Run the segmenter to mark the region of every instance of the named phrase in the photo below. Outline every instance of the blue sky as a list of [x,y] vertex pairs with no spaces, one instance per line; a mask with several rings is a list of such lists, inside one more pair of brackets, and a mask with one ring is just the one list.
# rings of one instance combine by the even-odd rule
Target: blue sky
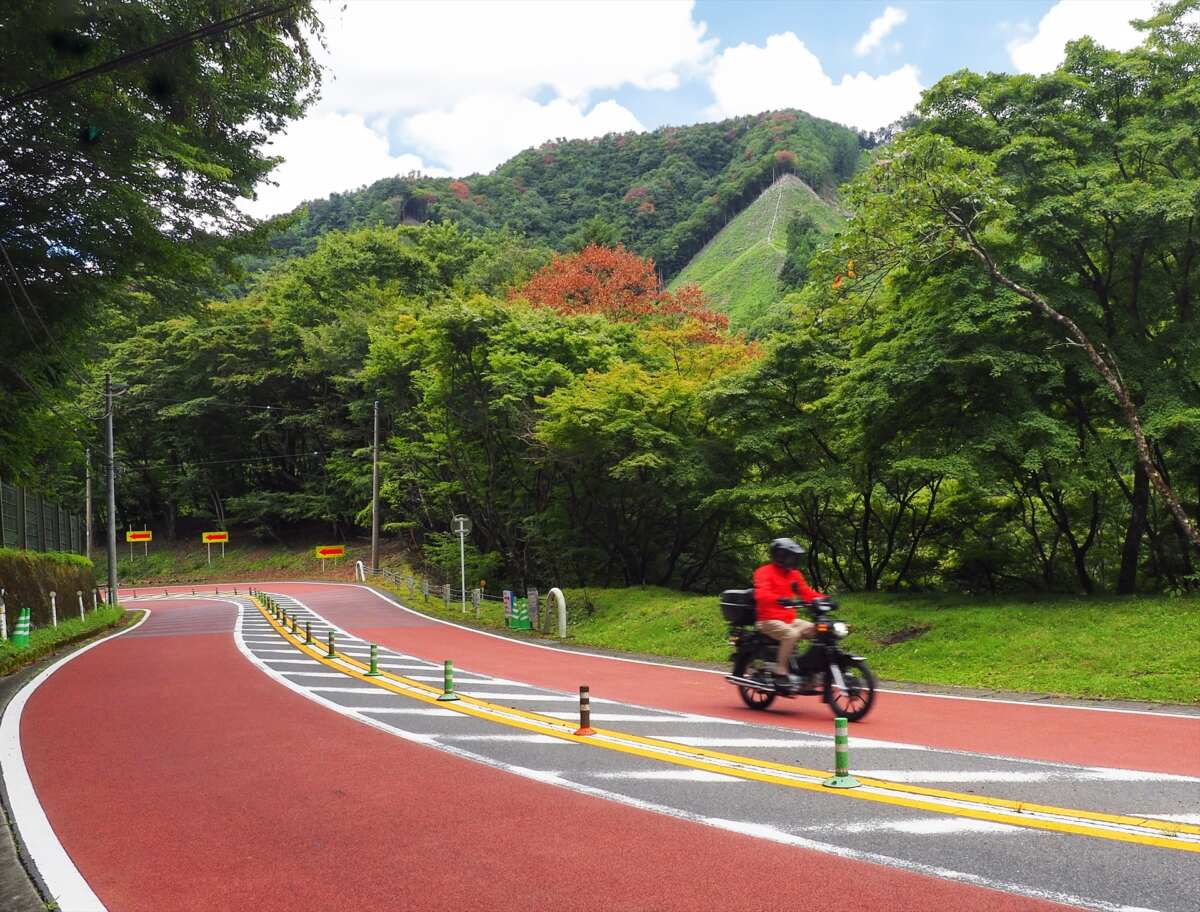
[[573,138],[699,122],[783,107],[795,107],[866,130],[881,126],[911,110],[922,90],[960,67],[979,71],[1044,72],[1058,64],[1066,41],[1089,33],[1104,45],[1124,49],[1140,40],[1127,21],[1150,12],[1153,0],[781,0],[449,0],[323,0],[317,5],[325,25],[327,79],[320,101],[271,146],[285,161],[246,209],[259,216],[289,210],[300,202],[407,172],[460,176],[489,171],[521,149],[562,136]]

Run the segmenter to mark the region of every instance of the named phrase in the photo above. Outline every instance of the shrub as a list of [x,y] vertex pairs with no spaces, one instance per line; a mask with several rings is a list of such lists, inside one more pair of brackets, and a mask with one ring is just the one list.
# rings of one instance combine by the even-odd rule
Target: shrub
[[85,603],[90,609],[91,603],[88,596],[94,585],[94,570],[92,560],[76,554],[61,552],[36,552],[14,549],[0,549],[0,586],[6,590],[5,598],[8,629],[11,635],[21,608],[31,608],[32,623],[36,627],[50,624],[50,608],[49,593],[54,590],[58,595],[58,619],[77,616],[78,610],[76,596],[77,591],[85,592]]

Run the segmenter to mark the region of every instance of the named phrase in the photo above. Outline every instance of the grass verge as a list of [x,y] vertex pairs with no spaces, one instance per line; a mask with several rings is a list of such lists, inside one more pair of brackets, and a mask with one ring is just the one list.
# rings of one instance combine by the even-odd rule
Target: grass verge
[[75,618],[63,620],[55,627],[48,626],[34,629],[31,633],[29,647],[18,649],[9,641],[0,641],[0,676],[5,676],[50,654],[63,647],[91,637],[107,629],[130,622],[137,612],[128,611],[118,606],[103,606],[87,614],[84,619]]
[[[894,681],[1040,693],[1079,698],[1121,699],[1182,704],[1200,704],[1200,600],[1157,597],[1116,598],[1064,596],[993,598],[941,595],[852,594],[841,598],[840,616],[852,626],[847,648],[866,656],[879,676]],[[722,664],[728,659],[727,630],[714,597],[646,586],[642,588],[567,590],[569,643],[629,652]],[[487,602],[478,623],[469,605],[466,617],[457,603],[447,609],[441,598],[422,599],[402,588],[394,591],[413,607],[450,620],[494,628],[504,627],[500,603]]]

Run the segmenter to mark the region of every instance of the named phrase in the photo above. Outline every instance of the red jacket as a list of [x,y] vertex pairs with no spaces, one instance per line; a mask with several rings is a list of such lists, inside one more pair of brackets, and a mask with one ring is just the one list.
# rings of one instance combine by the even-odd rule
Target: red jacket
[[778,604],[778,599],[793,599],[800,598],[809,601],[824,597],[822,594],[811,588],[798,570],[785,570],[772,563],[767,563],[757,569],[754,575],[754,584],[757,621],[778,620],[790,623],[796,619],[796,609]]

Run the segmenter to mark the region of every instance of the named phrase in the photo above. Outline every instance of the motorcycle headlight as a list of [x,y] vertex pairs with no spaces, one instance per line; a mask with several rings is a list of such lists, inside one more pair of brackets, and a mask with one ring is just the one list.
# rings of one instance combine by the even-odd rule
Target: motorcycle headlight
[[849,625],[841,621],[836,621],[833,625],[833,631],[835,636],[840,639],[846,637],[849,632]]

